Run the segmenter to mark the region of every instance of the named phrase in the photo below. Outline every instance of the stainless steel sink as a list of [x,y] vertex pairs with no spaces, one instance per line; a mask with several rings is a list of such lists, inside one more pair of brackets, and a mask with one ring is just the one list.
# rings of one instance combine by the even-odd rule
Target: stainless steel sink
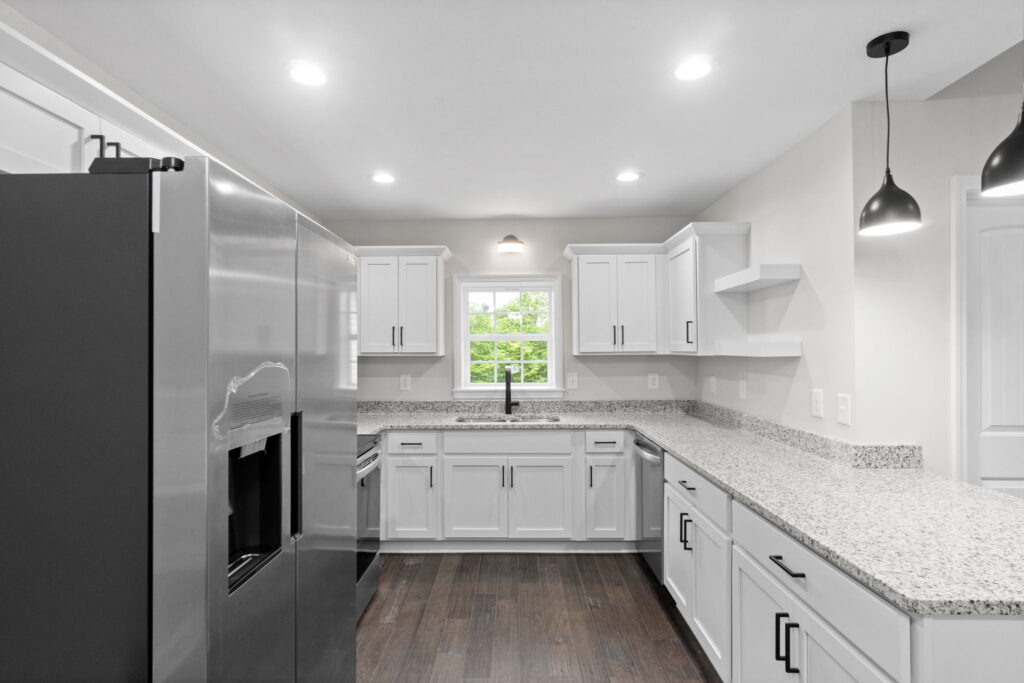
[[552,423],[559,422],[560,418],[556,416],[539,416],[497,415],[488,415],[486,416],[461,416],[456,418],[454,422],[461,423],[488,424],[527,423]]

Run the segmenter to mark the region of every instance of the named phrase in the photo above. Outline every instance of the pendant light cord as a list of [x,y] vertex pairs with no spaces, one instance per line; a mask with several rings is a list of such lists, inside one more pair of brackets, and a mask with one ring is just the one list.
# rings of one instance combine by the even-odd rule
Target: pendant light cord
[[889,49],[887,45],[886,50],[884,73],[885,87],[886,119],[887,126],[886,145],[886,174],[890,174],[890,150],[891,126],[889,96],[888,74],[889,58]]

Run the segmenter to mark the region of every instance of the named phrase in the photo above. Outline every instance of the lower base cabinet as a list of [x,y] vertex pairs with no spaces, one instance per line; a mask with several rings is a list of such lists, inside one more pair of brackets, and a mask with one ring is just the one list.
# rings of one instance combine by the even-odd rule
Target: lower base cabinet
[[508,458],[509,472],[508,502],[509,538],[528,539],[571,539],[573,535],[572,520],[572,456],[540,456],[536,457],[512,457]]
[[432,539],[438,537],[437,488],[436,456],[401,456],[388,459],[386,467],[386,522],[388,537],[394,539]]
[[733,547],[733,583],[734,595],[732,615],[733,683],[889,683],[893,680],[875,666],[837,632],[811,613],[800,601],[766,572],[740,548]]
[[588,455],[585,460],[586,468],[586,538],[591,539],[622,539],[626,537],[626,493],[625,458],[621,455]]

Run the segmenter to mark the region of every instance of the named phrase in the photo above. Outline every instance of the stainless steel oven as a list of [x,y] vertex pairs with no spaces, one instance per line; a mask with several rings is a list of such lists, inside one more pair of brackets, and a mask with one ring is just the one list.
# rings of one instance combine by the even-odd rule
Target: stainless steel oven
[[358,527],[357,542],[357,579],[356,596],[357,618],[361,616],[377,589],[379,572],[380,524],[381,445],[379,435],[359,435],[357,439],[358,451],[356,472],[357,484]]
[[636,459],[637,513],[637,548],[660,583],[663,583],[663,559],[662,554],[663,530],[664,480],[663,450],[654,444],[638,437],[634,441],[634,455]]

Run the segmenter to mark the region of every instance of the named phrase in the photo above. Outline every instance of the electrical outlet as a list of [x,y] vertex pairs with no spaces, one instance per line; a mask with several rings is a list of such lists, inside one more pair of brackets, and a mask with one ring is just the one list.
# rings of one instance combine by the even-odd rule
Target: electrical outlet
[[811,394],[811,415],[815,417],[822,418],[824,417],[824,402],[823,391],[820,389],[812,389]]
[[716,377],[712,375],[708,379],[708,388],[711,394],[717,394],[717,384]]
[[852,400],[850,394],[837,394],[837,420],[839,424],[848,425],[846,426],[852,425]]
[[400,375],[400,390],[405,391],[411,390],[412,386],[411,375],[406,374],[404,375]]
[[738,393],[740,399],[747,399],[747,382],[746,378],[740,378],[738,384]]
[[566,374],[566,389],[578,389],[578,373],[574,372],[570,372]]
[[648,389],[658,389],[659,385],[659,375],[656,373],[649,373],[647,377],[647,385]]

